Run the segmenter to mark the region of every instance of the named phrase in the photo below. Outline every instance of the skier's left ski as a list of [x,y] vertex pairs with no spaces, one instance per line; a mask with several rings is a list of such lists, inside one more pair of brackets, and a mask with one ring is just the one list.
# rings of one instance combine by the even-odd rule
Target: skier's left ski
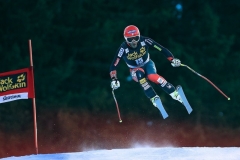
[[191,113],[193,109],[192,108],[189,103],[185,95],[181,86],[179,85],[176,87],[179,94],[183,102],[183,104],[187,110],[189,114]]
[[164,119],[168,117],[168,115],[166,111],[163,106],[161,101],[160,98],[156,98],[158,99],[155,99],[155,103],[157,104],[157,108],[159,109],[161,114],[162,114],[163,118]]

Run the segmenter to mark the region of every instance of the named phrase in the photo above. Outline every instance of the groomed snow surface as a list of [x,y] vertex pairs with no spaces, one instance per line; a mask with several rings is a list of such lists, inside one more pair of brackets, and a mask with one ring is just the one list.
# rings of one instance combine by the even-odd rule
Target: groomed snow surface
[[96,150],[80,152],[65,153],[47,154],[30,155],[26,156],[16,157],[10,157],[0,159],[2,160],[240,160],[240,147],[182,147],[170,147],[154,148],[147,147],[143,148],[122,149],[102,150]]

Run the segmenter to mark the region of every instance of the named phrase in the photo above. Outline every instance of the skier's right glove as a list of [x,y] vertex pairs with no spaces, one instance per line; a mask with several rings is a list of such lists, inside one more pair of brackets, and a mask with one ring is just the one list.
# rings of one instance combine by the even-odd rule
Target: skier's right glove
[[111,88],[115,90],[116,89],[120,87],[120,82],[115,78],[113,78],[111,84]]

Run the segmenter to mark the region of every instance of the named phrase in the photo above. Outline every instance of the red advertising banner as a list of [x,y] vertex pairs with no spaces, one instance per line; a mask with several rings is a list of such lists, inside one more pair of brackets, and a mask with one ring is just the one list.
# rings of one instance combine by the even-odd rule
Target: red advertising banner
[[30,67],[11,71],[8,72],[0,73],[0,103],[3,103],[17,100],[22,99],[27,99],[31,98],[32,100],[33,113],[34,131],[34,138],[35,144],[36,154],[38,154],[38,149],[37,130],[37,126],[36,105],[35,96],[34,79],[33,66],[32,51],[32,47],[31,40],[29,40],[29,49],[30,63]]
[[0,74],[0,103],[3,103],[21,99],[35,98],[34,87],[33,77],[32,73],[32,67],[28,67],[30,68],[26,68],[12,71],[1,73]]

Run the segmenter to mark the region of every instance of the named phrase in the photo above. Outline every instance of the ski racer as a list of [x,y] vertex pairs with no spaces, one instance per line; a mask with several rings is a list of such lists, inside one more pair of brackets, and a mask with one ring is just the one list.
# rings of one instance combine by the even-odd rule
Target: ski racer
[[148,50],[151,48],[158,50],[161,53],[170,61],[173,67],[178,67],[181,65],[181,61],[173,56],[173,55],[170,51],[159,44],[152,39],[141,35],[139,30],[135,25],[130,25],[125,28],[123,33],[125,41],[121,44],[116,53],[111,64],[110,69],[110,76],[112,80],[111,83],[111,88],[115,90],[120,87],[120,83],[117,77],[117,67],[121,59],[123,59],[130,70],[131,75],[133,80],[139,83],[145,94],[148,97],[155,107],[157,107],[156,100],[160,98],[156,93],[151,85],[148,81],[155,83],[160,87],[175,100],[178,100],[181,104],[182,102],[181,98],[174,86],[165,79],[160,75],[158,74],[154,63],[151,59]]

